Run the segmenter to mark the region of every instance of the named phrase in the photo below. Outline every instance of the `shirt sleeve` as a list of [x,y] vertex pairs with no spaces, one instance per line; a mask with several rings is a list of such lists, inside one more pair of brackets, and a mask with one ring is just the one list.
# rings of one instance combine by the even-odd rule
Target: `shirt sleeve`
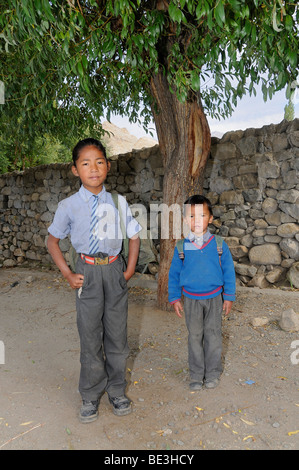
[[65,202],[66,201],[61,201],[58,205],[52,224],[48,227],[48,232],[56,238],[61,239],[63,239],[67,237],[70,232],[71,227],[70,224],[70,219],[67,212],[67,208]]

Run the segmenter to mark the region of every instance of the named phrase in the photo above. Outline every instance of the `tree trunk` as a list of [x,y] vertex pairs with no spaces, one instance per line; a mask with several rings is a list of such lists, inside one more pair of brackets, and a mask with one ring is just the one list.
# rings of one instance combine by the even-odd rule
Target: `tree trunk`
[[[202,194],[204,170],[210,150],[211,139],[209,126],[201,105],[200,97],[193,94],[193,98],[184,103],[179,102],[175,94],[171,93],[166,78],[160,73],[152,78],[150,86],[152,95],[157,107],[152,109],[164,167],[163,202],[169,207],[173,204],[179,204],[181,211],[184,202],[191,194]],[[173,228],[170,221],[169,238],[161,238],[160,247],[160,263],[158,283],[158,306],[164,310],[169,310],[168,295],[168,275],[176,240],[173,235]],[[169,219],[173,219],[171,212]]]

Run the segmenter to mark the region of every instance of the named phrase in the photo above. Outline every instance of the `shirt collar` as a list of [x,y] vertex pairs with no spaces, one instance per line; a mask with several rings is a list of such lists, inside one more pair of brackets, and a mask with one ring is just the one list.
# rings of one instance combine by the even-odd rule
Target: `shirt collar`
[[[84,202],[88,202],[93,195],[94,197],[94,194],[88,190],[82,185],[80,186],[79,193],[80,197],[82,198]],[[102,190],[98,195],[100,200],[104,201],[103,200],[106,196],[106,190],[104,184]]]
[[197,237],[191,230],[190,232],[187,238],[188,238],[190,242],[194,242],[198,245],[201,246],[209,240],[212,235],[208,229],[203,235],[203,236]]

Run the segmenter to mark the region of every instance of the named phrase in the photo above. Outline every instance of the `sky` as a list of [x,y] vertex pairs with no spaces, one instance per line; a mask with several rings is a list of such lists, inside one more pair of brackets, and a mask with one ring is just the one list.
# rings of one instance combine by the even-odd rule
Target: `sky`
[[[244,130],[248,128],[260,128],[266,125],[280,123],[284,117],[284,108],[287,103],[285,95],[285,90],[276,93],[271,100],[264,102],[261,91],[257,90],[257,97],[245,96],[240,100],[231,117],[220,121],[208,118],[211,134],[219,137],[218,132],[222,135],[228,131]],[[112,116],[111,122],[120,128],[124,127],[133,135],[139,138],[145,136],[152,137],[136,124],[130,124],[127,118],[123,118],[119,116]],[[294,98],[295,112],[295,117],[299,117],[299,93],[298,88]],[[154,123],[152,124],[153,138],[157,139]]]

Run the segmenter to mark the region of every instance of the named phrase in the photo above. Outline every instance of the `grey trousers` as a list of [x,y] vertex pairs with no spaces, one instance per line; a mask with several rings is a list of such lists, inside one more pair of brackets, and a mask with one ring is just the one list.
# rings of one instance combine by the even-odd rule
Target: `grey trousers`
[[208,381],[219,377],[222,372],[222,364],[221,360],[222,348],[222,296],[220,295],[210,299],[194,299],[187,297],[184,298],[184,307],[186,323],[188,331],[188,356],[190,377],[191,381],[196,381],[200,382],[204,380]]
[[123,261],[121,257],[109,265],[88,265],[79,257],[76,267],[76,272],[84,275],[84,282],[81,293],[78,289],[76,296],[77,324],[80,341],[80,358],[81,366],[79,384],[79,391],[83,400],[96,400],[106,391],[112,397],[120,396],[124,394],[126,386],[126,362],[129,351],[127,339],[128,290],[126,281],[123,274]]

